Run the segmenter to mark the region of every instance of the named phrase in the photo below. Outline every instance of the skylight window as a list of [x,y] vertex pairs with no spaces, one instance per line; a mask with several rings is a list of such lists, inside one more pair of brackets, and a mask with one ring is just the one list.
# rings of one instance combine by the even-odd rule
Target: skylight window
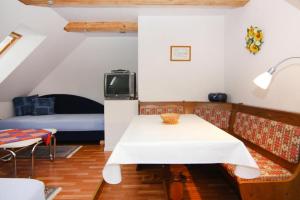
[[7,50],[15,44],[17,40],[18,40],[23,36],[17,33],[13,32],[11,33],[10,34],[10,35],[5,38],[0,44],[0,55],[1,55]]

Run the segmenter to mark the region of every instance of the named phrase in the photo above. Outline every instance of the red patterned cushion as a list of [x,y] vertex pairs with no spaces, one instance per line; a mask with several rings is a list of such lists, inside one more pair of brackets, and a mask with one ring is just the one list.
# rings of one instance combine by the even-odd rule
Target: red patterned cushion
[[235,119],[234,128],[234,133],[238,135],[251,142],[256,144],[270,152],[292,163],[299,163],[300,143],[300,127],[294,126],[271,120],[247,114],[238,112]]
[[223,110],[218,108],[211,108],[207,107],[203,106],[205,107],[199,107],[195,108],[194,113],[202,118],[218,127],[224,129],[228,129],[231,112],[227,110]]
[[183,106],[179,105],[143,105],[141,106],[140,107],[140,114],[143,115],[157,115],[165,113],[175,113],[184,114],[184,110]]
[[277,164],[260,154],[250,148],[248,148],[249,151],[252,156],[257,163],[260,169],[260,173],[261,173],[259,177],[254,179],[243,179],[239,177],[236,177],[234,173],[235,167],[235,165],[229,164],[223,164],[223,165],[230,175],[236,178],[239,182],[252,181],[280,181],[288,179],[292,174],[289,171]]

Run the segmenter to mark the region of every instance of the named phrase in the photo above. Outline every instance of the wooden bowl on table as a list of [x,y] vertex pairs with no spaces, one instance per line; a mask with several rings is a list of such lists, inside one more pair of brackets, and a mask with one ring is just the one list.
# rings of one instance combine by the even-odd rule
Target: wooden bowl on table
[[163,121],[163,123],[168,124],[177,124],[179,120],[179,117],[180,115],[176,113],[165,113],[160,115]]

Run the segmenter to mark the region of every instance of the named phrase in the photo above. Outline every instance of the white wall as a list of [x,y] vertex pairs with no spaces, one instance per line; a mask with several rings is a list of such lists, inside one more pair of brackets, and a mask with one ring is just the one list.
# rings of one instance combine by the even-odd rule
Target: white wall
[[[298,8],[293,6],[284,0],[251,0],[244,8],[240,8],[232,11],[226,16],[225,31],[225,53],[226,57],[225,66],[225,84],[226,92],[231,95],[231,100],[236,103],[242,102],[246,104],[296,112],[300,112],[300,81],[299,77],[300,73],[300,65],[291,67],[286,67],[282,66],[282,70],[275,75],[269,89],[265,91],[258,88],[253,84],[252,80],[259,74],[265,71],[270,67],[276,64],[283,59],[292,56],[300,56],[300,13]],[[245,44],[246,28],[251,25],[258,26],[263,29],[265,36],[265,42],[261,51],[255,56],[249,53],[245,48]],[[296,62],[300,64],[300,59],[285,64],[286,66]]]
[[38,95],[59,93],[68,94],[72,94],[86,97],[102,103],[104,102],[103,78],[104,72],[109,72],[113,69],[117,69],[121,68],[131,70],[129,71],[137,72],[137,37],[94,37],[88,37],[59,65],[30,93],[33,94],[40,94]]
[[12,102],[0,102],[0,119],[3,119],[8,118],[14,116],[14,112]]
[[[136,100],[105,100],[104,105],[105,110],[104,113],[105,141],[105,145],[104,150],[107,151],[112,151],[117,143],[118,143],[120,139],[129,125],[131,121],[134,116],[138,115],[138,101]],[[119,111],[121,110],[122,112]]]
[[[155,17],[143,16],[139,18],[139,31],[138,35],[139,43],[139,77],[138,81],[139,85],[139,99],[142,101],[179,101],[183,100],[192,101],[205,101],[209,92],[224,92],[224,16],[175,16],[169,17],[157,16]],[[192,62],[170,62],[170,45],[192,45]]]

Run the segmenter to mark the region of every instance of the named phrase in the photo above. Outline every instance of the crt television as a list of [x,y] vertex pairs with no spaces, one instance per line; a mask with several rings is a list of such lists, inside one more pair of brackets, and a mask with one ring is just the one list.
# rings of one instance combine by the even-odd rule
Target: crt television
[[115,98],[119,99],[121,98],[128,99],[135,99],[136,97],[136,75],[134,72],[124,71],[116,71],[118,72],[106,73],[104,75],[104,96],[107,98]]

